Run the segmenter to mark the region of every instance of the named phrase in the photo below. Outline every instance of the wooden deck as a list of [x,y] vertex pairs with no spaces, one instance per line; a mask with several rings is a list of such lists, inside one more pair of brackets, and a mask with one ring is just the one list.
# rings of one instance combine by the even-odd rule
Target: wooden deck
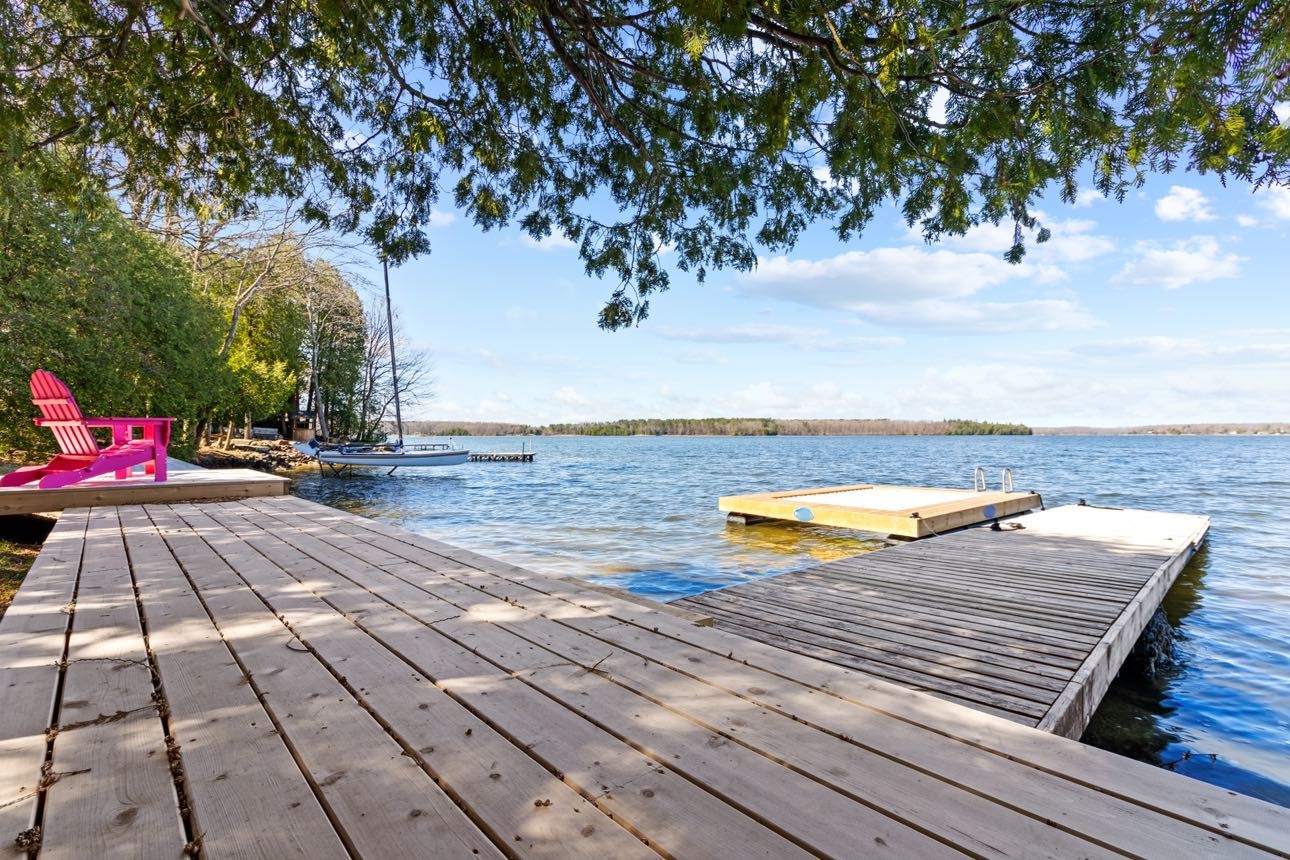
[[286,494],[290,479],[248,469],[205,469],[172,458],[167,462],[167,481],[159,483],[140,474],[124,480],[117,480],[108,474],[62,488],[43,490],[33,487],[0,487],[0,515],[22,514],[59,511],[73,507],[154,503],[191,502],[260,497]]
[[679,600],[678,606],[712,616],[717,627],[766,643],[864,672],[990,713],[1078,739],[1137,638],[1208,530],[1208,518],[1187,515],[1069,506],[1021,516],[999,531],[978,527]]
[[1022,492],[980,491],[965,489],[870,485],[851,485],[721,497],[718,501],[719,510],[728,512],[732,521],[742,523],[774,519],[853,529],[904,538],[918,539],[1039,508],[1043,504],[1038,494]]
[[1290,856],[1290,812],[864,675],[499,562],[382,524],[286,496],[238,502],[73,509],[64,514],[0,626],[0,850],[20,855],[14,839],[45,857],[325,857],[753,858],[894,857]]

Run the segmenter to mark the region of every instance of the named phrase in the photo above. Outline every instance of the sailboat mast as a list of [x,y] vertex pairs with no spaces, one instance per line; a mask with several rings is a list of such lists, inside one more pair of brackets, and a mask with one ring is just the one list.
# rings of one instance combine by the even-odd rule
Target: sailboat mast
[[386,257],[382,254],[382,259],[387,316],[387,327],[389,343],[391,370],[394,392],[394,400],[399,446],[403,447],[403,427],[401,419],[401,410],[395,351],[395,340],[390,293],[388,269],[388,263]]

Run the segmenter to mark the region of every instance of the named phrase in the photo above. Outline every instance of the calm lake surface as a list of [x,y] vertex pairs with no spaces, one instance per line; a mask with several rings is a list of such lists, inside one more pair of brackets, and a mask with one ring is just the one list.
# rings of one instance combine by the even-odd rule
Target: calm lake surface
[[378,469],[348,478],[320,478],[315,470],[295,472],[294,491],[299,496],[394,523],[537,571],[580,576],[663,600],[795,569],[873,548],[877,545],[844,531],[785,524],[728,527],[715,505],[718,495],[864,482],[969,487],[974,466],[984,465],[995,488],[1001,467],[1012,467],[1019,489],[1040,491],[1047,506],[1077,502],[1203,514],[1213,519],[1209,540],[1171,590],[1164,606],[1177,632],[1176,664],[1152,680],[1123,675],[1112,688],[1085,736],[1085,741],[1290,807],[1290,437],[647,437],[615,438],[571,437],[457,439],[473,451],[536,450],[536,463],[473,463],[454,468],[409,470],[388,477]]

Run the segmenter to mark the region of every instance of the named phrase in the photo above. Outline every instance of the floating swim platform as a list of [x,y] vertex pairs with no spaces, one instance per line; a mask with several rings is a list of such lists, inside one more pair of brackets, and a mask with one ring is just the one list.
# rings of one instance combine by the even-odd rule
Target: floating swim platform
[[685,598],[672,605],[713,618],[716,627],[770,645],[884,679],[959,704],[1073,739],[1079,739],[1114,677],[1168,591],[1207,535],[1210,521],[1205,516],[1069,505],[1019,516],[998,531],[985,527],[971,528]]
[[719,510],[729,513],[731,521],[747,524],[764,520],[783,520],[846,528],[910,539],[922,538],[1040,508],[1043,502],[1037,493],[905,486],[851,485],[721,497],[718,502]]

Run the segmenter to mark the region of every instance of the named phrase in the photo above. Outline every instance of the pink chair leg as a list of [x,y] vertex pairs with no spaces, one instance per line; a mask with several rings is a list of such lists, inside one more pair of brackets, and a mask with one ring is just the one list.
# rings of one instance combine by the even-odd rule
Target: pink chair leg
[[163,482],[167,480],[167,445],[161,444],[156,446],[156,458],[151,465],[154,470],[154,480],[157,482]]
[[[143,429],[143,437],[145,441],[154,443],[154,452],[155,450],[155,427],[150,425],[146,425]],[[144,470],[145,475],[154,475],[156,470],[156,460],[145,463]]]
[[[129,429],[119,426],[112,427],[113,445],[120,445],[129,440],[130,434]],[[132,467],[116,470],[115,475],[116,479],[120,480],[129,478],[132,471]]]

